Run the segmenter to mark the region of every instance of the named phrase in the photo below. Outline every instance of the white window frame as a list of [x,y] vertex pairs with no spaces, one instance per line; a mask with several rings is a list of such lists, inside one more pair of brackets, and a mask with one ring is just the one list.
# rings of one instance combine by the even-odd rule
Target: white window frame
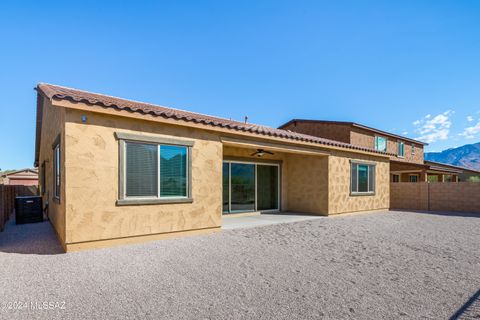
[[[350,194],[355,196],[362,195],[375,195],[376,189],[376,163],[363,161],[351,160],[350,163]],[[359,171],[357,166],[357,177],[356,181],[357,185],[356,191],[352,191],[352,183],[353,165],[366,165],[368,169],[367,170],[367,190],[366,192],[358,191],[359,183]],[[373,167],[373,187],[372,191],[368,191],[370,190],[370,174]]]
[[[375,135],[374,138],[374,148],[376,151],[387,152],[388,144],[388,138],[383,136],[377,135]],[[385,139],[385,150],[379,150],[377,147],[378,143],[377,145],[377,138],[381,138]]]
[[[409,174],[409,182],[414,183],[419,182],[419,174]],[[411,177],[416,177],[416,181],[411,181]]]
[[411,155],[415,155],[415,144],[412,143],[411,147],[412,149]]
[[[398,140],[397,143],[397,156],[401,158],[405,158],[405,143],[402,141]],[[400,145],[404,146],[403,147],[402,149],[403,153],[401,155],[400,152]]]
[[[116,203],[118,205],[160,204],[169,203],[193,203],[192,190],[192,156],[191,158],[194,141],[154,136],[140,135],[120,132],[116,132],[115,135],[119,142],[119,197]],[[127,142],[155,145],[157,146],[157,169],[158,173],[157,180],[157,196],[126,196],[126,146]],[[187,168],[186,173],[187,182],[186,191],[186,196],[164,197],[160,196],[161,189],[160,154],[160,147],[163,145],[186,147]]]

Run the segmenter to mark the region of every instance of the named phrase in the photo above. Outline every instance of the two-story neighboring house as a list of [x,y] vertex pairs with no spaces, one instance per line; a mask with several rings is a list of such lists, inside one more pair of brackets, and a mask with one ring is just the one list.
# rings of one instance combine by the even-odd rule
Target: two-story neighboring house
[[420,141],[380,130],[356,123],[335,121],[317,120],[294,119],[278,127],[281,129],[339,141],[361,147],[370,148],[390,154],[390,176],[391,182],[405,182],[436,181],[441,182],[454,181],[458,181],[458,176],[462,171],[458,169],[436,163],[426,163],[424,160],[424,146],[429,144]]

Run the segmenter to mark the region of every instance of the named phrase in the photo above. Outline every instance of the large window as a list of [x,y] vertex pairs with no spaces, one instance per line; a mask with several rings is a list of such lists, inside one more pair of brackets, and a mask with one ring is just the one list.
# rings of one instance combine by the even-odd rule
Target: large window
[[118,204],[144,204],[168,202],[191,202],[190,179],[191,174],[190,155],[193,142],[153,137],[147,137],[127,134],[117,133],[117,137],[120,141],[120,192]]
[[60,198],[60,193],[61,187],[60,189],[61,181],[61,171],[60,150],[60,144],[58,141],[53,147],[53,197],[59,200]]
[[375,150],[385,152],[387,151],[387,138],[379,136],[375,136]]
[[351,162],[351,194],[373,194],[375,191],[375,165],[357,162]]
[[397,153],[398,151],[397,155],[400,157],[404,157],[405,153],[404,152],[404,142],[398,141],[397,144]]

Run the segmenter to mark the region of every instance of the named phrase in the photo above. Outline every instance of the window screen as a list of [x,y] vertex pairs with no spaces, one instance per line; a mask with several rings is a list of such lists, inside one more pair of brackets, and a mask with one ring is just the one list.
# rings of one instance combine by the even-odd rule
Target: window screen
[[158,145],[127,142],[126,145],[126,166],[125,170],[126,182],[126,197],[147,197],[158,196]]

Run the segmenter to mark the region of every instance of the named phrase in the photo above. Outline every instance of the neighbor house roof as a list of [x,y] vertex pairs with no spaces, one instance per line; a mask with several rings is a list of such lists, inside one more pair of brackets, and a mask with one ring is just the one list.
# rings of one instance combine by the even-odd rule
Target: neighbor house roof
[[[360,147],[345,143],[328,139],[307,135],[255,124],[236,121],[207,115],[141,102],[100,94],[45,83],[41,83],[36,87],[37,92],[52,100],[65,100],[75,103],[84,103],[89,106],[93,107],[110,108],[117,110],[121,110],[171,119],[180,121],[192,122],[209,126],[221,127],[235,131],[249,132],[255,135],[269,136],[283,138],[287,140],[307,142],[314,143],[325,146],[330,146],[385,155],[391,155],[387,153],[368,148]],[[38,161],[39,143],[39,138],[42,118],[38,119],[38,115],[41,115],[41,106],[37,105],[37,122],[36,161]],[[37,103],[41,104],[41,99],[37,99]]]
[[28,168],[26,169],[22,169],[9,172],[2,175],[2,177],[6,177],[8,176],[17,174],[25,172],[25,173],[29,173],[38,174],[38,170],[36,168],[32,169]]
[[388,132],[370,127],[360,124],[353,122],[336,121],[322,120],[300,119],[293,119],[278,127],[282,129],[293,123],[298,122],[302,122],[307,123],[305,122],[325,124],[343,125],[347,125],[359,128],[383,135],[392,137],[397,139],[401,139],[407,141],[423,145],[428,145],[428,143],[416,140],[406,137],[398,135]]
[[468,168],[454,165],[437,162],[426,160],[425,159],[425,164],[430,166],[431,168],[435,167],[439,167],[441,168],[445,167],[450,168],[453,170],[462,171],[467,171],[480,174],[480,171],[475,170]]

